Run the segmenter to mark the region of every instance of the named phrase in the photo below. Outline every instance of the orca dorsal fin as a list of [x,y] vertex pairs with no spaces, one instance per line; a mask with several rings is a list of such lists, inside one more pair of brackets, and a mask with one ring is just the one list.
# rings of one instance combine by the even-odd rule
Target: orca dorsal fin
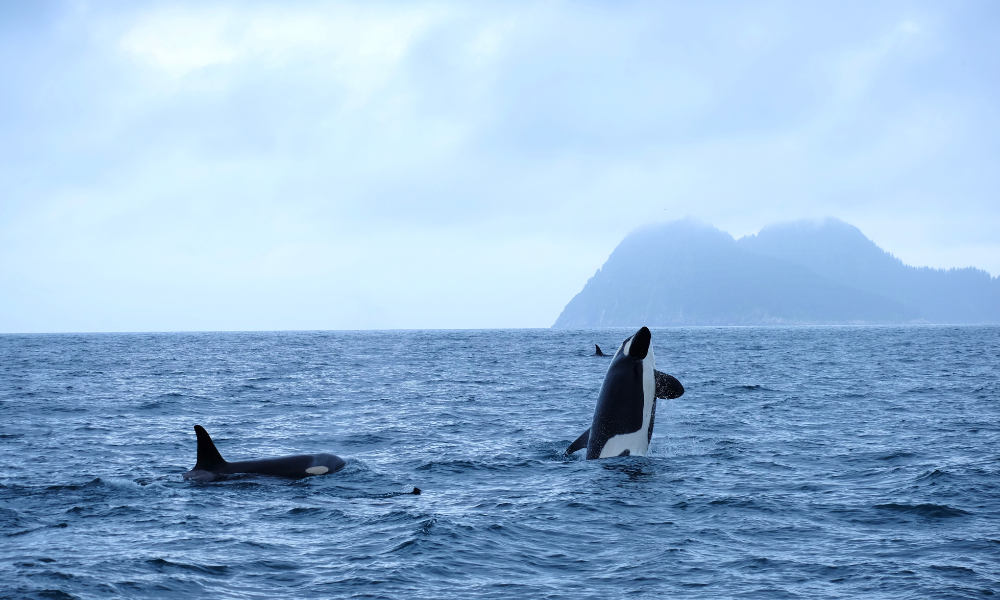
[[193,470],[197,470],[212,471],[226,464],[227,464],[220,454],[206,430],[201,425],[195,425],[194,427],[197,437],[197,462]]
[[588,446],[589,441],[590,427],[584,432],[566,449],[565,453],[567,456],[572,454],[575,452]]
[[605,356],[605,355],[600,348],[599,345],[595,344],[595,352],[594,356]]

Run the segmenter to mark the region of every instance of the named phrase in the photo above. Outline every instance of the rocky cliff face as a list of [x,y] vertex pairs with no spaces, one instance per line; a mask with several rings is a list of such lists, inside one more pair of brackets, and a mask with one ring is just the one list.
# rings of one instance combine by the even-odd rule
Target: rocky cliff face
[[855,227],[832,218],[820,223],[801,222],[765,228],[759,234],[736,240],[724,232],[691,219],[640,229],[626,236],[605,263],[563,310],[553,327],[566,328],[633,326],[882,323],[928,322],[943,323],[1000,322],[1000,281],[977,269],[941,270],[910,267],[878,247]]

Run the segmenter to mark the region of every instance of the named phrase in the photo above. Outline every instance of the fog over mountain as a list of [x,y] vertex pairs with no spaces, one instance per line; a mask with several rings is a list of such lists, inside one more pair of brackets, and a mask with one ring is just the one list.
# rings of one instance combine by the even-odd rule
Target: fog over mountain
[[974,267],[945,270],[908,266],[870,240],[856,227],[831,217],[821,222],[805,221],[770,226],[753,235],[736,240],[731,235],[692,218],[640,229],[626,236],[604,264],[562,311],[553,328],[572,328],[630,326],[897,323],[973,323],[1000,322],[1000,279]]

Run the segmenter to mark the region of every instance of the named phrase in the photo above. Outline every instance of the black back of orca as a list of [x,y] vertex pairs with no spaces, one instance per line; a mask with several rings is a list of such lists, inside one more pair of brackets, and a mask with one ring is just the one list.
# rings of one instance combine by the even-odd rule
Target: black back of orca
[[337,456],[329,454],[316,454],[296,455],[264,459],[230,462],[224,460],[206,430],[199,425],[194,425],[198,443],[196,466],[192,470],[184,474],[184,478],[205,481],[210,481],[221,475],[247,473],[293,478],[301,478],[335,472],[343,468],[346,464],[344,460]]

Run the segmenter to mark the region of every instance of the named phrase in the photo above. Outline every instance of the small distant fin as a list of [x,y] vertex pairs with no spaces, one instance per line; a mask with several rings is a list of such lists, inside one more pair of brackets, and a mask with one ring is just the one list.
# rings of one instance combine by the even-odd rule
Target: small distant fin
[[565,454],[568,456],[579,450],[587,447],[589,441],[590,427],[584,432],[566,449]]
[[600,345],[595,344],[595,352],[594,356],[606,356],[602,351],[599,346]]
[[199,425],[194,426],[197,437],[197,462],[193,470],[212,471],[226,464],[211,438],[205,429]]
[[655,387],[655,398],[666,399],[674,399],[683,395],[685,390],[681,383],[677,379],[672,376],[654,369]]
[[630,451],[629,449],[625,449],[617,456],[622,457],[630,456]]

